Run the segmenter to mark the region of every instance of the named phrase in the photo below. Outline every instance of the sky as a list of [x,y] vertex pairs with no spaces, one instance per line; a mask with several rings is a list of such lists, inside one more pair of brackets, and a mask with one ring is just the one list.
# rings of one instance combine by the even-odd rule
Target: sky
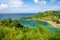
[[60,10],[60,0],[0,0],[0,13],[34,13],[41,12],[49,10]]

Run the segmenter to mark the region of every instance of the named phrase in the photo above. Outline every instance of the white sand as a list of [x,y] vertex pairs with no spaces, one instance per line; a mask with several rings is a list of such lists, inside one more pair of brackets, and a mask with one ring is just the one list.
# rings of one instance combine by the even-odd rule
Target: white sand
[[50,21],[46,21],[51,24],[57,28],[59,28],[60,30],[60,24],[55,24],[57,23]]

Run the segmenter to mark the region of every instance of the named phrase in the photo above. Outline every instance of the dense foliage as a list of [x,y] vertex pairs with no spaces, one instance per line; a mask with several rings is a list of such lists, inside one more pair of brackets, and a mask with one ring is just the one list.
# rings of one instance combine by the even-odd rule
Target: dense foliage
[[60,30],[55,33],[48,32],[48,30],[47,29],[43,29],[42,26],[43,25],[37,24],[36,28],[23,27],[19,22],[18,20],[11,20],[9,17],[8,19],[0,20],[0,40],[60,40]]
[[59,23],[60,17],[60,11],[46,11],[44,12],[38,12],[35,16],[34,14],[34,18],[42,20],[51,20],[51,21]]
[[11,27],[13,28],[16,27],[14,28],[18,27],[16,28],[23,27],[20,23],[19,20],[13,20],[9,18],[2,20],[0,20],[0,26],[7,27]]

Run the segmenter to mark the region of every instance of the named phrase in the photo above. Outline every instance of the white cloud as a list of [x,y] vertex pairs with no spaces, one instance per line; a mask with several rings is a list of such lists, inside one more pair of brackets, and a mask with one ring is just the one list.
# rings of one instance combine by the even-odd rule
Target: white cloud
[[34,1],[36,4],[45,5],[46,4],[46,0],[34,0]]
[[45,8],[48,10],[60,10],[60,6],[52,6],[50,7]]
[[22,7],[24,3],[22,0],[6,0],[6,5],[5,3],[1,3],[0,5],[0,9],[12,8],[15,8]]
[[38,3],[38,0],[34,0],[35,3]]
[[45,5],[46,3],[46,1],[42,1],[38,3],[41,5]]
[[56,0],[51,0],[51,4],[52,3],[56,2]]
[[8,5],[6,4],[1,3],[0,8],[0,9],[4,9],[8,8]]
[[22,0],[10,0],[8,3],[9,7],[22,7],[24,3]]

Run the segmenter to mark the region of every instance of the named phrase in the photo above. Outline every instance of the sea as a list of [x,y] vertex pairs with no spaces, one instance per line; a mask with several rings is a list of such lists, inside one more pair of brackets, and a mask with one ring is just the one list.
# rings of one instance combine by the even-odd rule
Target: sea
[[[40,21],[36,20],[23,20],[25,21],[20,21],[21,25],[23,25],[25,27],[35,28],[37,25],[38,24],[42,25],[42,27],[47,29],[52,32],[55,31],[57,31],[57,28],[56,28],[52,25],[47,22]],[[15,13],[9,13],[11,14],[7,13],[5,14],[0,14],[0,20],[4,19],[11,18],[12,20],[17,19],[24,17],[28,17],[33,16],[36,14],[34,13],[17,13],[13,14]]]
[[11,18],[12,20],[17,19],[24,17],[29,17],[34,15],[36,13],[0,13],[0,20],[4,19]]

